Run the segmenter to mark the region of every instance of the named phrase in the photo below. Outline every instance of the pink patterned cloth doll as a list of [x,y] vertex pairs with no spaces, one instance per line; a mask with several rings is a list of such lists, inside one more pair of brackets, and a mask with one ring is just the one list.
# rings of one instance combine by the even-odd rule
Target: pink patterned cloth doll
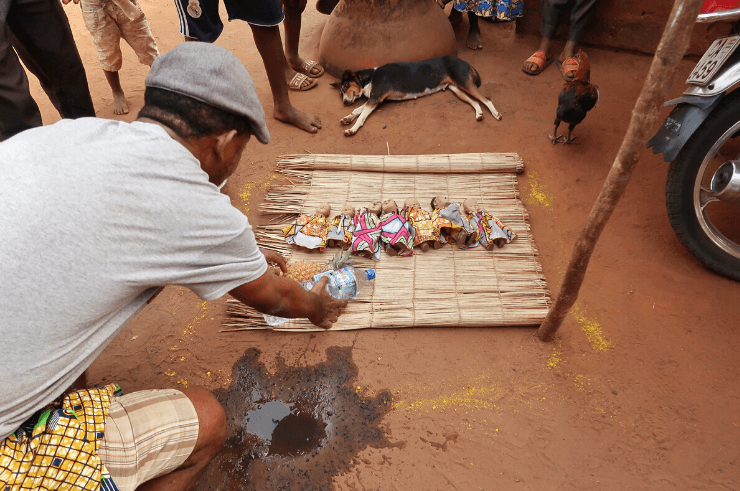
[[399,214],[397,205],[394,200],[386,200],[383,204],[382,209],[383,213],[380,217],[381,235],[381,240],[385,246],[387,253],[392,256],[400,255],[405,257],[413,255],[413,247],[414,239],[411,226],[405,218]]
[[372,204],[370,208],[362,208],[354,215],[353,222],[354,229],[352,235],[351,249],[352,253],[364,256],[371,259],[378,260],[380,256],[380,241],[381,229],[378,216],[381,210],[381,206],[380,201]]

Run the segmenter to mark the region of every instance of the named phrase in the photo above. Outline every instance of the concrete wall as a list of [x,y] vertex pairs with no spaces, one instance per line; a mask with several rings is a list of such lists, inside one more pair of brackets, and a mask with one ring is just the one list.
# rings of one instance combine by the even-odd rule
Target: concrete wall
[[[673,0],[599,0],[592,16],[583,43],[633,50],[648,53],[654,53],[673,5]],[[709,24],[696,24],[688,53],[701,55],[716,38],[728,35],[732,25],[729,21]],[[516,31],[519,32],[538,35],[542,16],[543,0],[525,0],[525,10],[524,17],[517,19]],[[558,30],[556,39],[565,40],[567,32],[567,18]]]

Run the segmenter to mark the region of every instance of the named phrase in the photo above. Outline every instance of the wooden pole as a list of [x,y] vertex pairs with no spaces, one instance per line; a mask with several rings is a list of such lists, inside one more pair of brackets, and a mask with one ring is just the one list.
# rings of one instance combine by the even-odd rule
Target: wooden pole
[[561,288],[553,305],[538,331],[538,335],[542,341],[550,341],[577,299],[594,247],[629,181],[633,169],[645,147],[650,131],[657,121],[661,105],[665,99],[676,68],[686,51],[695,22],[704,0],[676,0],[657,49],[646,80],[632,114],[631,121],[613,165],[608,176],[574,247]]

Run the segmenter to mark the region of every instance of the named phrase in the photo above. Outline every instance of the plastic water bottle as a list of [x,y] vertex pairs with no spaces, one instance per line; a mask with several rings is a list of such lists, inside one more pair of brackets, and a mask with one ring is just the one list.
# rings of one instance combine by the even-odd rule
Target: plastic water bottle
[[[358,270],[351,266],[347,266],[338,270],[329,271],[315,275],[313,281],[305,281],[301,283],[304,289],[311,290],[315,284],[322,276],[329,276],[329,281],[326,285],[325,290],[333,297],[339,299],[351,299],[356,297],[368,283],[375,278],[375,273],[374,269],[362,270]],[[285,318],[263,314],[266,321],[269,326],[275,326],[291,320],[290,318]]]
[[350,299],[355,298],[366,285],[375,278],[375,273],[374,269],[362,270],[358,270],[351,266],[347,266],[338,270],[328,271],[314,276],[314,282],[318,281],[322,276],[329,276],[329,282],[327,285],[327,290],[333,298],[344,299]]

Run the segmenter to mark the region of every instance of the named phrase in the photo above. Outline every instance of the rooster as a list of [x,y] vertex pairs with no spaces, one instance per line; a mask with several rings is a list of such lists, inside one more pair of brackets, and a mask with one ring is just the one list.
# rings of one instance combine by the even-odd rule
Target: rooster
[[[560,142],[564,144],[573,143],[576,137],[571,137],[572,130],[585,119],[587,113],[597,105],[599,97],[598,87],[590,83],[590,66],[588,58],[585,52],[579,51],[575,56],[579,63],[573,80],[565,83],[559,95],[556,114],[554,135],[550,135],[553,144]],[[561,122],[568,123],[568,136],[558,135],[558,128]]]

